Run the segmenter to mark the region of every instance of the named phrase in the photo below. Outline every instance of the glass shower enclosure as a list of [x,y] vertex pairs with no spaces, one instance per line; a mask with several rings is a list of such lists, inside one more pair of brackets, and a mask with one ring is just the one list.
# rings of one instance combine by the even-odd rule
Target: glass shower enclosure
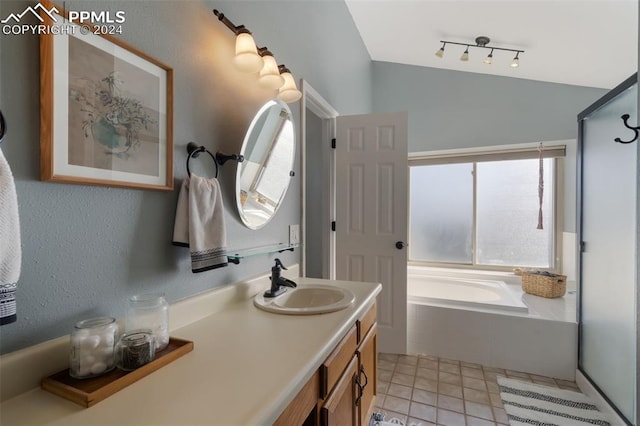
[[580,251],[579,304],[579,370],[621,416],[630,424],[636,425],[637,420],[637,358],[638,214],[638,141],[632,141],[638,134],[625,126],[621,117],[627,113],[629,126],[637,126],[638,107],[637,75],[633,75],[579,115],[579,140],[578,144],[580,209],[578,214]]

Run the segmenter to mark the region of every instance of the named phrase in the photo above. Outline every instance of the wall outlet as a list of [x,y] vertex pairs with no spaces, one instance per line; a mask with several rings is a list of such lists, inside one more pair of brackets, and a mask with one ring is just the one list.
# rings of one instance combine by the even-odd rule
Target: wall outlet
[[300,242],[300,227],[297,223],[296,225],[289,225],[289,244],[299,244]]

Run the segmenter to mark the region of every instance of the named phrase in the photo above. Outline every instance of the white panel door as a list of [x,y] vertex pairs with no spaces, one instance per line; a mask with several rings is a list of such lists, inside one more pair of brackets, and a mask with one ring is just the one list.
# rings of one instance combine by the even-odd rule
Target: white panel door
[[382,291],[378,298],[378,347],[381,352],[406,353],[407,298],[406,294],[407,274],[407,251],[404,245],[407,239],[407,206],[408,164],[407,113],[358,115],[337,117],[336,163],[336,279],[343,280],[378,282],[382,284]]

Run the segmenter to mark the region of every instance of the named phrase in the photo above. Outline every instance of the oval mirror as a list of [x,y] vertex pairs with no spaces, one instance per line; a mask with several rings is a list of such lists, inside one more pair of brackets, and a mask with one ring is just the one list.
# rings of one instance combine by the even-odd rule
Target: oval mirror
[[285,195],[290,182],[294,163],[295,149],[295,133],[291,112],[287,104],[277,100],[272,100],[262,106],[252,121],[243,142],[241,153],[244,157],[244,161],[238,164],[236,179],[236,202],[239,214],[243,223],[250,229],[260,229],[274,217]]

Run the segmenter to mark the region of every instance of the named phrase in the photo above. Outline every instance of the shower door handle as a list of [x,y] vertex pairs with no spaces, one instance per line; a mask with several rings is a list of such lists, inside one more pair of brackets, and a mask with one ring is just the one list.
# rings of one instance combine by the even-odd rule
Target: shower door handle
[[402,241],[398,241],[395,243],[395,247],[399,250],[401,250],[407,246],[408,245],[404,242]]

